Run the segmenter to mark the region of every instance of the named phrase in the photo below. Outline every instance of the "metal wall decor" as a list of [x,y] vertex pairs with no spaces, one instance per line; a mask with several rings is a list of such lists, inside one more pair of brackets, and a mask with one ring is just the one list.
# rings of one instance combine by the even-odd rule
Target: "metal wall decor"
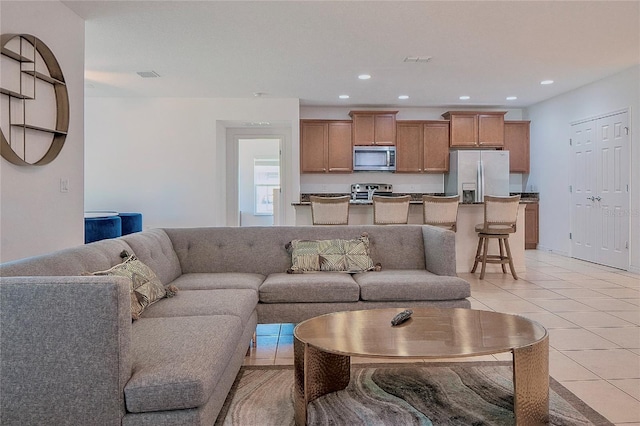
[[56,158],[64,145],[69,125],[69,101],[67,88],[61,68],[52,51],[37,37],[27,34],[2,34],[0,38],[1,45],[0,56],[2,63],[2,80],[0,80],[1,110],[0,122],[1,132],[0,152],[3,158],[16,165],[46,165]]

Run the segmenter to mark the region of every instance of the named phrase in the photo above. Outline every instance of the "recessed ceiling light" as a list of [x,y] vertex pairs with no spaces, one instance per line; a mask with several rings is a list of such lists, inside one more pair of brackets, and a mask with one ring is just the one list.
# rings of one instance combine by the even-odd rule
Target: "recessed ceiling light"
[[544,80],[539,83],[542,85],[547,85],[552,84],[555,82],[552,80]]
[[367,74],[362,74],[357,77],[362,80],[367,80],[371,78],[371,75]]
[[348,95],[339,95],[339,98],[342,99],[348,99],[351,97]]
[[460,96],[459,99],[462,100],[469,100],[470,98],[470,96],[462,95],[464,96]]
[[515,100],[518,98],[515,96],[510,96],[506,97],[506,100]]
[[404,100],[409,98],[409,96],[407,95],[401,95],[397,97],[399,98],[398,99]]

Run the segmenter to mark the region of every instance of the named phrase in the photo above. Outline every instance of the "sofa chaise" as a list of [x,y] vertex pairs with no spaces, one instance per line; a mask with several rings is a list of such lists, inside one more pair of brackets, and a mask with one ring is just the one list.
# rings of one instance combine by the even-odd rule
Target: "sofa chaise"
[[[5,425],[212,425],[216,418],[239,371],[258,323],[298,322],[324,313],[382,307],[469,307],[470,285],[455,275],[454,233],[432,226],[406,225],[398,226],[357,226],[154,229],[0,265],[0,424]],[[381,270],[357,273],[332,272],[290,273],[293,258],[286,245],[295,240],[355,239],[368,235],[370,257]],[[89,275],[121,264],[123,251],[133,254],[156,274],[163,286],[173,285],[179,290],[174,297],[162,299],[146,307],[138,319],[132,321],[132,280],[122,277]]]

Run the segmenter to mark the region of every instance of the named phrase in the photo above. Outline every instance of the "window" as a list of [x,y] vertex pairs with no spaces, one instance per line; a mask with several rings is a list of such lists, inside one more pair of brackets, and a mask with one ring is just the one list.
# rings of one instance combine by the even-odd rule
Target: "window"
[[273,189],[280,189],[279,164],[279,159],[254,159],[254,186],[255,198],[254,215],[273,215]]

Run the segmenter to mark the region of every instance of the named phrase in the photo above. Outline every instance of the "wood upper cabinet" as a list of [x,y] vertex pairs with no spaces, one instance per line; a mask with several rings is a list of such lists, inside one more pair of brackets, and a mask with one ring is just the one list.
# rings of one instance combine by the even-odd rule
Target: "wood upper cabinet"
[[396,145],[396,119],[397,111],[352,111],[348,114],[353,118],[353,145],[367,146],[374,145]]
[[509,151],[510,173],[530,173],[530,121],[504,121],[504,149]]
[[450,129],[450,123],[446,121],[427,121],[424,125],[424,144],[423,161],[424,171],[428,173],[445,173],[449,171],[449,151]]
[[450,111],[441,115],[447,120],[450,120],[450,147],[470,148],[487,147],[502,147],[504,144],[504,116],[507,112],[489,112],[467,111]]
[[351,142],[352,128],[352,123],[348,121],[306,120],[301,120],[301,132],[300,141],[301,158],[300,163],[301,173],[325,173],[329,172],[340,173],[348,173],[352,171],[352,146]]
[[423,171],[423,122],[417,121],[397,122],[396,160],[396,172],[415,173],[419,173]]
[[448,172],[449,166],[449,121],[397,121],[396,160],[396,172],[403,173],[441,173]]

